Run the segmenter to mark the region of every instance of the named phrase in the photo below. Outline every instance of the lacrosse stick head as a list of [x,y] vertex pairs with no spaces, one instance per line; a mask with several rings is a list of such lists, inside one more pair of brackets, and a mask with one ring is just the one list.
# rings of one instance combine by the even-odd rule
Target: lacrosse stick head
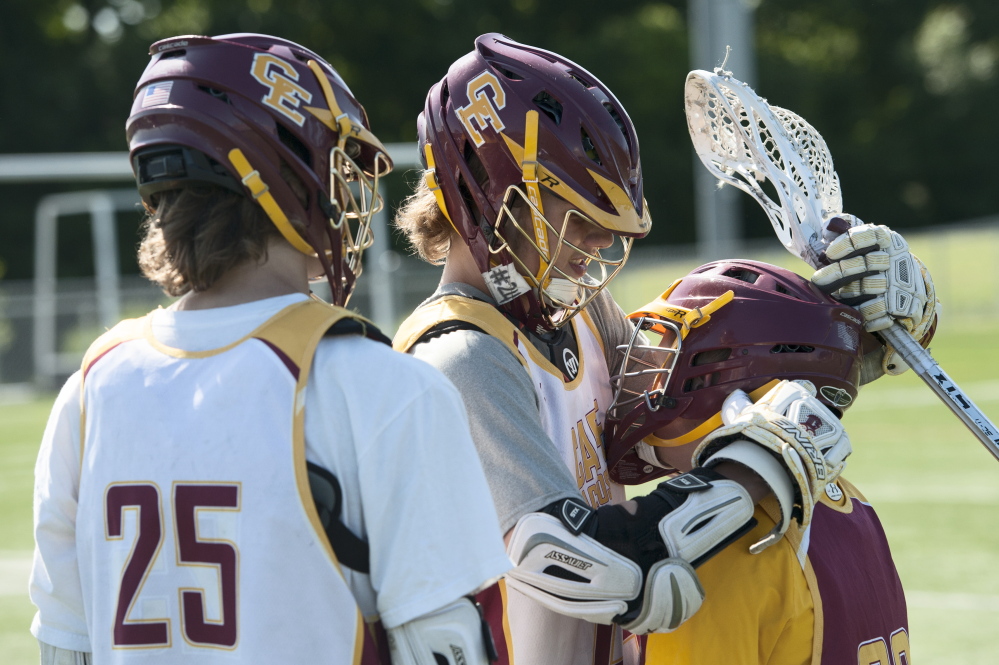
[[826,144],[819,133],[801,117],[789,111],[770,105],[747,85],[721,69],[713,72],[696,70],[689,73],[685,85],[684,98],[688,129],[697,155],[706,168],[721,181],[745,191],[762,206],[784,247],[814,267],[824,264],[822,256],[825,246],[831,238],[823,233],[825,221],[843,211],[839,180]]

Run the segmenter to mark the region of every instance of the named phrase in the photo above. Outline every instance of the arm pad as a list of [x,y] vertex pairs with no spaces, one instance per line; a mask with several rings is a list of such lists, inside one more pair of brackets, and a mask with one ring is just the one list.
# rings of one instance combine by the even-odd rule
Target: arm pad
[[483,618],[477,605],[467,598],[460,598],[452,603],[431,613],[425,614],[397,627],[387,630],[392,665],[486,665],[497,658],[490,630]]
[[507,575],[507,584],[556,612],[596,623],[617,623],[637,634],[673,630],[700,608],[704,594],[693,568],[754,525],[752,500],[741,486],[709,470],[700,469],[663,482],[648,496],[634,499],[638,507],[634,515],[621,506],[604,506],[596,511],[571,498],[549,506],[546,513],[531,513],[521,518],[511,536],[508,551],[515,566]]
[[[572,531],[555,516],[542,513],[529,513],[519,520],[509,541],[508,552],[515,566],[507,575],[507,584],[556,612],[595,623],[608,624],[627,610],[628,601],[638,596],[642,586],[642,571],[637,563],[606,547],[590,536]],[[581,507],[590,517],[592,510],[568,500],[562,505],[570,505],[569,512]]]

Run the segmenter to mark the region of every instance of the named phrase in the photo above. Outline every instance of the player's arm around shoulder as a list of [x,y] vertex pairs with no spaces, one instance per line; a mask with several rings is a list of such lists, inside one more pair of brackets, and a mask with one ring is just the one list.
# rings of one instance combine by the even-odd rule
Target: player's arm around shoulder
[[81,376],[78,371],[67,380],[55,401],[44,432],[35,468],[34,499],[33,497],[35,550],[29,586],[30,598],[38,609],[31,626],[31,632],[40,642],[51,647],[48,651],[90,652],[90,644],[84,611],[76,549],[76,521],[81,463],[80,456]]
[[[471,663],[486,653],[479,611],[466,597],[504,574],[510,567],[483,470],[471,440],[467,416],[457,390],[441,373],[422,361],[378,345],[343,345],[339,365],[334,358],[318,358],[317,371],[345,370],[339,380],[355,384],[345,403],[356,450],[361,503],[370,551],[372,585],[377,591],[378,614],[390,637],[394,663],[422,663],[430,652],[457,659],[449,645],[455,645]],[[360,359],[367,368],[362,375]]]

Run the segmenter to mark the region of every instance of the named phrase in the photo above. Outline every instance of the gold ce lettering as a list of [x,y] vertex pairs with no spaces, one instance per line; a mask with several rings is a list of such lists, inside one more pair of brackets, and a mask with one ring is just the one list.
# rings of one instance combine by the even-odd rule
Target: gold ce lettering
[[[503,130],[505,126],[500,117],[499,110],[505,108],[505,93],[498,79],[490,72],[484,71],[471,80],[466,87],[467,96],[470,101],[468,105],[456,108],[456,114],[477,147],[483,145],[484,141],[480,131],[491,125],[494,131],[499,132]],[[492,96],[488,95],[486,90],[491,90]]]
[[268,88],[269,92],[262,99],[263,103],[285,116],[301,127],[307,118],[297,110],[303,103],[310,103],[313,94],[297,83],[299,75],[294,67],[282,59],[270,54],[259,53],[255,55],[250,74],[259,82]]

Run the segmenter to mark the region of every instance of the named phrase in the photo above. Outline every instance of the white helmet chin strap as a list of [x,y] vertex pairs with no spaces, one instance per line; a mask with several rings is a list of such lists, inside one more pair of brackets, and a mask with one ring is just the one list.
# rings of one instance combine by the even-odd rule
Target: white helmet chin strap
[[551,302],[551,304],[557,307],[563,307],[574,304],[580,299],[581,293],[581,287],[576,283],[570,280],[562,278],[551,278],[549,284],[544,288],[543,293]]

